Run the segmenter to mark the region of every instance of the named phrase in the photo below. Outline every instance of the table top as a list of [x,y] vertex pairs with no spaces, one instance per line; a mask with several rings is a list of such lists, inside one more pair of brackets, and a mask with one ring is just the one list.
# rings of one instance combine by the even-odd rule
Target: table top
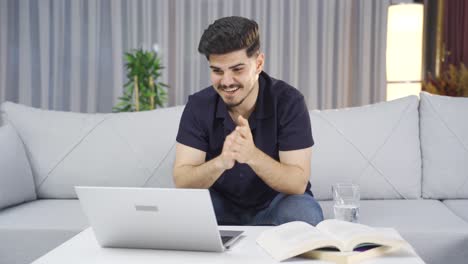
[[[244,230],[243,237],[227,251],[221,253],[209,252],[180,251],[166,250],[131,249],[115,248],[101,248],[95,238],[92,228],[86,229],[61,245],[35,261],[31,264],[60,264],[64,263],[73,264],[91,264],[95,263],[104,264],[120,264],[129,263],[133,264],[176,263],[272,263],[278,263],[264,251],[261,247],[257,245],[255,240],[261,232],[272,227],[260,226],[220,226],[219,230]],[[407,247],[381,257],[371,259],[361,262],[361,264],[419,264],[424,263],[409,245]],[[330,262],[300,258],[293,258],[282,262],[292,262],[299,264],[303,263],[326,264]],[[388,229],[392,232],[398,232],[393,229]]]

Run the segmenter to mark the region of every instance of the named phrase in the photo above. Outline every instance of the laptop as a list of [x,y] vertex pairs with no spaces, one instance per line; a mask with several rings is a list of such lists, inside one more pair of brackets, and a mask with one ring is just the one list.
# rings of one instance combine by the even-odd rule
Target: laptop
[[90,187],[76,186],[75,189],[84,212],[87,216],[96,238],[101,247],[156,249],[202,251],[221,252],[227,249],[237,241],[243,231],[219,230],[209,192],[205,189],[142,188],[124,187]]

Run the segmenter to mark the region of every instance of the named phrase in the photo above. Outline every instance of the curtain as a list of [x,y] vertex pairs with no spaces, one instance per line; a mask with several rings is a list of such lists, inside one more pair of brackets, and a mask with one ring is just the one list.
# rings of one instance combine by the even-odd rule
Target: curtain
[[210,85],[208,64],[205,57],[197,53],[198,40],[206,27],[216,19],[223,16],[240,15],[256,20],[260,26],[261,48],[266,56],[265,71],[274,77],[288,82],[303,93],[309,108],[320,109],[356,106],[385,100],[385,45],[387,10],[390,0],[353,0],[349,1],[331,0],[245,0],[233,1],[211,0],[53,0],[0,0],[0,102],[7,100],[46,109],[80,112],[111,112],[121,93],[125,77],[123,52],[142,47],[148,49],[157,43],[165,67],[161,81],[170,84],[168,106],[185,104],[189,95]]
[[468,67],[468,3],[463,0],[452,0],[444,2],[444,38],[445,50],[449,53],[443,62],[443,68],[444,70],[448,69],[450,64],[457,66],[463,63]]

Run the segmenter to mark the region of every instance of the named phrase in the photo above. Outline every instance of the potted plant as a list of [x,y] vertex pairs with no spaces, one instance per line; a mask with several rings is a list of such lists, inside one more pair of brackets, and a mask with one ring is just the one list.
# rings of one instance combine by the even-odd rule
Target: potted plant
[[128,78],[128,82],[124,84],[124,88],[123,95],[118,99],[120,100],[113,108],[113,112],[123,112],[142,111],[155,109],[157,107],[163,107],[167,99],[167,93],[165,89],[170,87],[166,84],[160,82],[161,72],[164,68],[161,64],[161,59],[158,55],[156,45],[154,49],[150,51],[141,48],[125,53],[124,58],[126,62],[125,67],[127,71],[126,76]]
[[435,77],[431,74],[428,73],[427,80],[423,82],[422,86],[422,90],[434,94],[450,96],[464,97],[468,97],[468,70],[462,62],[458,67],[450,64],[448,69],[440,74],[439,76]]

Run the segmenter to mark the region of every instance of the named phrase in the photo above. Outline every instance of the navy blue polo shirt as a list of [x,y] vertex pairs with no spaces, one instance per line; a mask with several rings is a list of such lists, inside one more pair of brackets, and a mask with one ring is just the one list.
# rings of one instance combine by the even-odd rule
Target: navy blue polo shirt
[[[259,92],[255,108],[248,120],[256,147],[279,162],[279,151],[287,151],[308,148],[314,144],[308,110],[302,94],[296,89],[283,81],[274,79],[262,72],[259,77]],[[210,86],[190,96],[184,110],[180,123],[178,134],[176,140],[180,143],[206,152],[206,162],[220,155],[226,137],[237,127],[229,114],[227,107],[222,99],[217,93],[212,86]],[[234,204],[246,208],[254,208],[259,209],[267,207],[271,201],[278,193],[263,182],[247,164],[241,164],[236,162],[233,168],[226,170],[210,188],[216,191]],[[305,191],[312,195],[310,191],[310,182]]]

